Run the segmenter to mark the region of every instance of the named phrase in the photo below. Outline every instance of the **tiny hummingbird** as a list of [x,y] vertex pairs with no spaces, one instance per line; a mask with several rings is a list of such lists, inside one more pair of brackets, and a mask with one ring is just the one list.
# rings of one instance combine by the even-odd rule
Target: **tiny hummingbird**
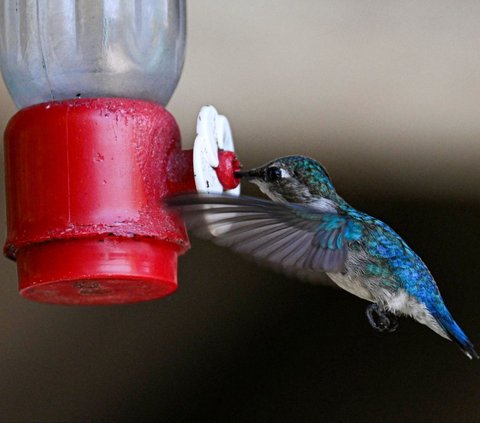
[[372,303],[367,308],[367,316],[371,326],[380,331],[392,331],[397,328],[397,315],[410,316],[443,337],[456,343],[469,358],[479,358],[472,344],[448,311],[433,277],[424,263],[395,231],[383,222],[350,206],[336,191],[325,168],[312,158],[297,155],[278,158],[260,167],[247,171],[236,172],[236,177],[245,179],[257,185],[272,201],[246,196],[235,197],[224,195],[189,194],[166,199],[167,207],[179,211],[186,221],[189,228],[199,235],[270,265],[286,273],[311,281],[322,280],[322,274],[326,274],[336,286]]

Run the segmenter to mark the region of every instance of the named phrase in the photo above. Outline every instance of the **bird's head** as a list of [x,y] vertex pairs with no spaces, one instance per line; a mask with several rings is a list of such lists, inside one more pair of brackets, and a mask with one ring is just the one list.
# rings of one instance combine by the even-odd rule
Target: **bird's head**
[[247,180],[259,186],[260,190],[274,201],[284,201],[296,203],[308,204],[317,202],[322,199],[335,201],[337,196],[334,188],[326,169],[318,162],[308,157],[302,156],[286,156],[274,160],[260,167],[247,171],[237,172],[236,176]]

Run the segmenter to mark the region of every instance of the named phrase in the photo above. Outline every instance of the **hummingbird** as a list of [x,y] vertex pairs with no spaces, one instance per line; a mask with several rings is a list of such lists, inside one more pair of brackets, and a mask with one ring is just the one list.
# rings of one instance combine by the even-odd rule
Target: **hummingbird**
[[403,315],[411,317],[443,337],[456,343],[469,359],[480,358],[471,342],[447,309],[433,276],[420,258],[395,231],[382,221],[352,207],[337,193],[325,167],[315,160],[306,156],[295,155],[278,158],[257,168],[236,172],[235,176],[256,184],[270,200],[244,196],[235,197],[226,195],[186,194],[166,199],[166,205],[183,216],[189,228],[201,237],[211,239],[217,244],[230,247],[235,251],[252,257],[285,273],[310,281],[325,281],[325,273],[333,284],[354,295],[370,302],[365,313],[371,325],[379,331],[394,331],[398,326],[397,316]]

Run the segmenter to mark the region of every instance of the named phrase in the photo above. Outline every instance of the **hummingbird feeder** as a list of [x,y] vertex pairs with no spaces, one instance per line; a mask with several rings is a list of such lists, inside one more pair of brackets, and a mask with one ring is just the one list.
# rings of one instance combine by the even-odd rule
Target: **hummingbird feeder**
[[100,1],[80,2],[73,0],[38,1],[29,0],[22,2],[5,2],[0,12],[0,67],[9,92],[20,109],[7,124],[4,141],[7,221],[7,238],[3,254],[17,262],[20,294],[32,300],[49,303],[94,305],[135,302],[159,298],[173,292],[177,286],[177,258],[190,247],[183,221],[160,206],[163,198],[179,192],[200,191],[238,193],[238,182],[232,175],[240,166],[235,156],[228,121],[211,106],[202,108],[197,123],[197,137],[193,150],[181,150],[179,129],[173,116],[164,108],[176,87],[183,65],[185,45],[185,0]]

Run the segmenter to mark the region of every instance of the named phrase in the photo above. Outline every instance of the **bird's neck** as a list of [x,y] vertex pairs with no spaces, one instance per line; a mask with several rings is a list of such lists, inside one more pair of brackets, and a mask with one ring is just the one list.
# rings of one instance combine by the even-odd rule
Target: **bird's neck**
[[347,211],[352,208],[346,201],[335,192],[333,192],[327,197],[312,197],[312,198],[308,205],[322,212],[329,213],[337,213],[340,211]]

